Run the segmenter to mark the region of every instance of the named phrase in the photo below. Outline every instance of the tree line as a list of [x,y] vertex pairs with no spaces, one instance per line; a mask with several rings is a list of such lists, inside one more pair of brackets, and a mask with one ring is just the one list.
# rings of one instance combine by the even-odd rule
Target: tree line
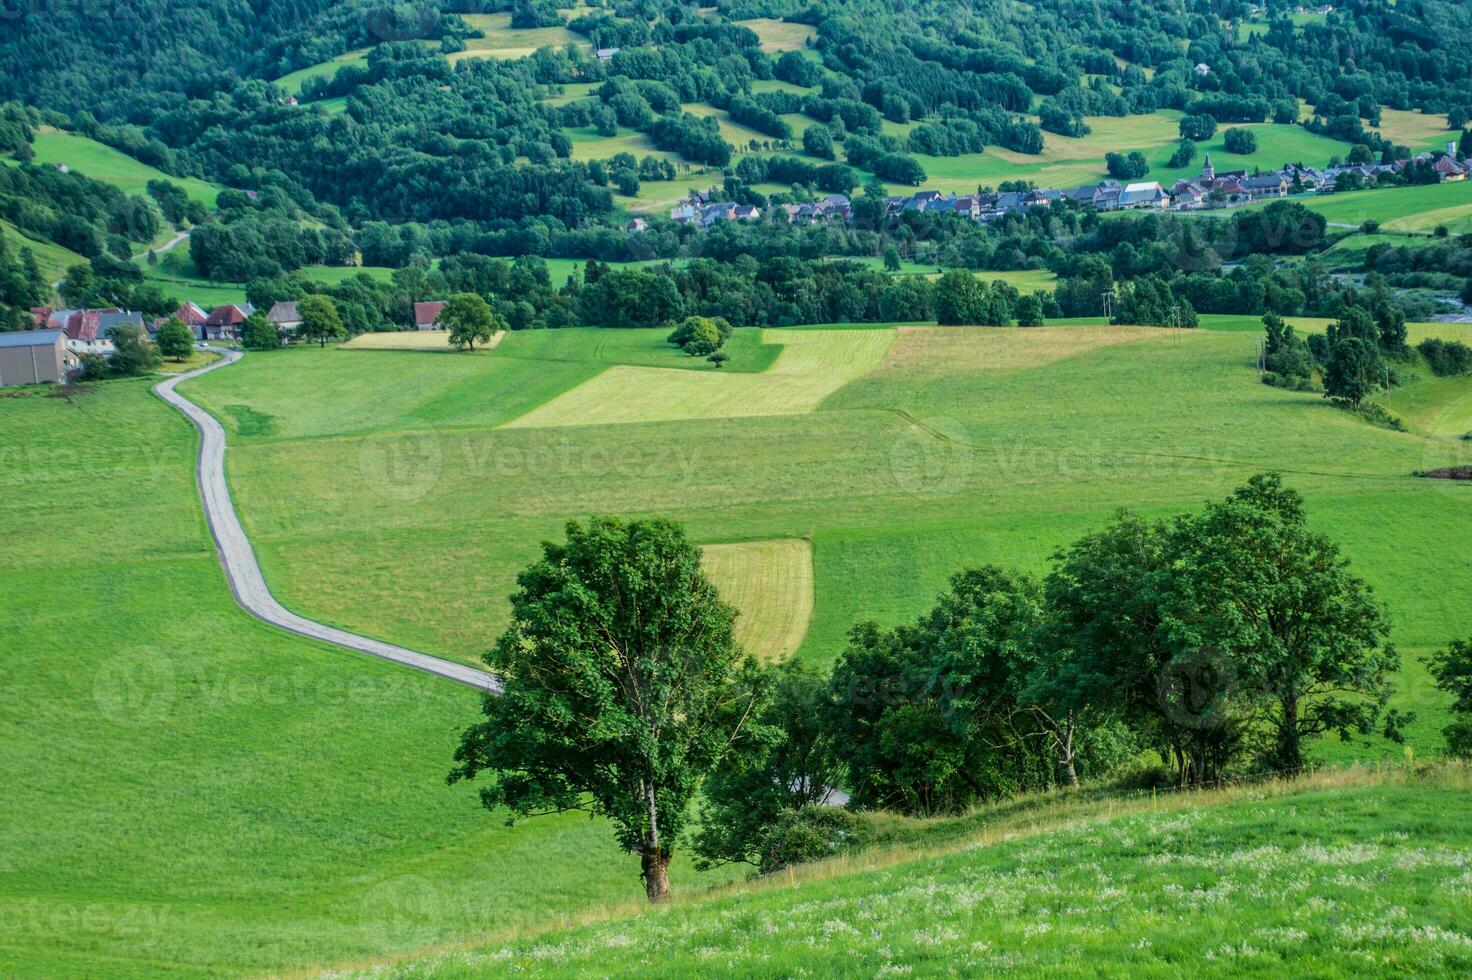
[[[1276,475],[1264,473],[1193,514],[1155,521],[1125,511],[1057,552],[1044,576],[989,565],[957,572],[929,612],[896,627],[860,622],[828,675],[796,663],[761,667],[734,642],[734,614],[701,570],[700,554],[677,525],[661,519],[573,522],[517,580],[510,625],[484,660],[505,681],[505,695],[485,697],[480,720],[462,732],[450,780],[482,780],[481,802],[521,817],[580,810],[610,818],[620,847],[638,856],[650,900],[668,896],[668,861],[680,846],[692,846],[701,865],[744,862],[764,871],[861,844],[865,825],[855,811],[882,809],[917,815],[949,814],[1025,792],[1129,778],[1190,787],[1246,773],[1293,773],[1313,764],[1314,744],[1324,737],[1398,740],[1411,716],[1389,706],[1400,662],[1383,605],[1329,537],[1310,529],[1304,499]],[[1433,662],[1433,674],[1464,703],[1468,697],[1468,648],[1455,644]],[[839,788],[850,794],[847,811],[832,805]],[[1465,739],[1466,721],[1449,728],[1449,739]]]

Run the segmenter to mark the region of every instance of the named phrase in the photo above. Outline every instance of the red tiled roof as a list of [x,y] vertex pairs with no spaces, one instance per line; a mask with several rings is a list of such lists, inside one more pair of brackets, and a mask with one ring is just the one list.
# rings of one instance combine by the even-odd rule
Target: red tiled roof
[[429,324],[434,323],[445,303],[433,300],[432,302],[415,302],[414,307],[414,317],[416,325]]
[[63,327],[68,338],[75,341],[93,342],[97,340],[100,318],[104,310],[83,310],[72,312],[67,318]]
[[247,317],[238,306],[232,304],[213,307],[205,321],[206,325],[213,326],[232,326],[242,323]]
[[198,326],[206,322],[207,314],[196,304],[192,302],[186,302],[173,314],[185,324],[191,326]]

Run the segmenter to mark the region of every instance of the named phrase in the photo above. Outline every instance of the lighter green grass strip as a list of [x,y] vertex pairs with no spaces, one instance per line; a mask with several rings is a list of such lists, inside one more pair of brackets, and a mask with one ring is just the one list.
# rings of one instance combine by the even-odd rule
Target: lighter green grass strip
[[615,366],[507,424],[511,427],[546,427],[799,414],[814,411],[823,400],[843,386],[881,366],[897,334],[892,329],[867,330],[764,330],[762,342],[782,344],[783,351],[767,371],[755,374],[698,373],[660,368]]
[[813,568],[810,542],[802,539],[786,539],[703,546],[703,567],[725,599],[740,611],[735,637],[743,647],[765,662],[779,662],[795,653],[805,637],[812,617],[814,602]]

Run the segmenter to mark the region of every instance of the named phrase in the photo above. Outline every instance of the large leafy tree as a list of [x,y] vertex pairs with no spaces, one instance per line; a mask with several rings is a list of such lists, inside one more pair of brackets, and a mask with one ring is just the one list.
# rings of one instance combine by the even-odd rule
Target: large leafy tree
[[810,807],[828,805],[841,780],[842,768],[833,750],[833,739],[820,710],[828,695],[827,678],[793,660],[773,670],[770,697],[751,730],[751,751],[728,754],[707,782],[700,830],[693,841],[698,867],[713,867],[730,863],[748,863],[760,869],[774,866],[773,835],[783,819]]
[[[1034,674],[1036,694],[1055,722],[1095,712],[1118,717],[1175,764],[1181,784],[1208,780],[1221,771],[1236,747],[1236,720],[1215,666],[1193,657],[1177,658],[1163,631],[1162,598],[1172,564],[1167,526],[1124,512],[1099,531],[1082,538],[1054,557],[1055,565],[1044,583],[1049,616],[1045,646],[1052,662]],[[1068,731],[1055,725],[1060,739]]]
[[1451,708],[1455,719],[1443,729],[1450,753],[1465,758],[1472,758],[1472,638],[1465,640],[1454,640],[1447,647],[1428,660],[1428,668],[1438,687],[1453,697]]
[[833,674],[833,699],[828,710],[836,746],[849,774],[848,787],[857,803],[920,813],[955,812],[975,803],[1052,783],[1052,757],[1043,741],[1031,737],[1033,720],[1016,695],[1033,660],[1033,646],[1042,614],[1041,589],[1028,577],[991,567],[958,573],[930,612],[915,622],[884,632],[871,622],[857,626]]
[[335,303],[331,297],[321,294],[314,294],[304,297],[298,304],[298,311],[301,321],[297,331],[298,335],[309,341],[316,340],[323,348],[328,341],[341,339],[347,335]]
[[181,362],[187,359],[192,353],[195,337],[188,327],[177,317],[170,317],[157,331],[155,341],[161,355]]
[[504,680],[504,695],[486,695],[483,720],[463,732],[450,781],[491,774],[494,782],[480,790],[486,808],[507,807],[516,817],[579,810],[606,816],[613,824],[620,847],[641,857],[643,880],[651,902],[669,896],[668,864],[685,831],[692,799],[704,778],[726,754],[746,749],[752,719],[762,706],[756,666],[737,646],[733,634],[735,610],[724,602],[702,570],[700,553],[674,523],[659,519],[627,522],[598,517],[587,524],[569,522],[564,543],[543,543],[543,556],[519,575],[510,624],[485,660]]
[[1367,583],[1351,573],[1335,542],[1308,529],[1302,497],[1275,474],[1257,475],[1222,502],[1211,503],[1201,515],[1179,520],[1171,532],[1172,561],[1164,603],[1164,632],[1177,657],[1204,650],[1223,658],[1236,688],[1264,704],[1272,744],[1266,760],[1277,769],[1296,769],[1304,765],[1304,743],[1330,731],[1344,738],[1372,734],[1383,720],[1387,736],[1398,737],[1398,717],[1384,714],[1400,659],[1388,641],[1389,621]]
[[477,342],[488,344],[495,332],[506,328],[505,322],[479,294],[463,292],[454,295],[446,301],[436,320],[449,332],[449,343],[459,349],[468,349],[473,352]]
[[1332,345],[1324,372],[1325,396],[1358,408],[1365,399],[1379,387],[1385,375],[1385,370],[1377,349],[1372,343],[1355,336],[1347,336]]

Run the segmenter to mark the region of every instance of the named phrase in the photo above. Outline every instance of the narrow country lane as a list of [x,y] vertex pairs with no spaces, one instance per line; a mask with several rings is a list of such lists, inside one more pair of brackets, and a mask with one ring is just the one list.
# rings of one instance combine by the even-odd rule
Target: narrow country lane
[[213,416],[174,390],[180,382],[232,364],[243,356],[239,351],[210,347],[222,360],[166,380],[153,387],[156,394],[194,422],[201,434],[197,476],[204,509],[230,589],[238,604],[257,619],[308,638],[323,641],[352,651],[368,654],[482,690],[501,691],[500,680],[486,671],[355,634],[303,618],[283,607],[271,594],[233,505],[224,470],[226,441],[224,429]]

